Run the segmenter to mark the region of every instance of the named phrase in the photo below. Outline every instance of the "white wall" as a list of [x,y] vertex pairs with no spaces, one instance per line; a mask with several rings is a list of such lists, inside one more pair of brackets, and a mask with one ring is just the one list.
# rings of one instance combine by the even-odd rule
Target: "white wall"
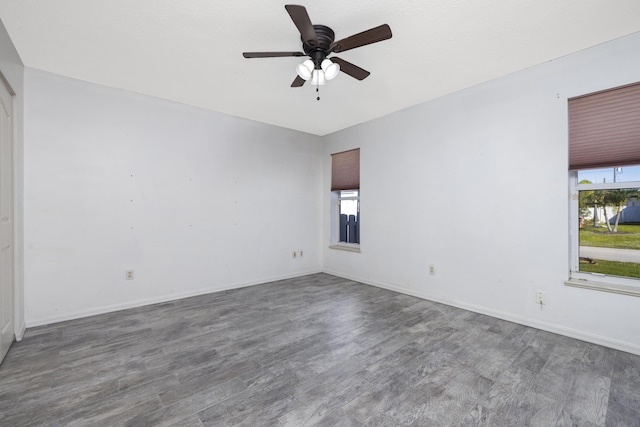
[[[33,326],[132,306],[304,274],[321,270],[321,138],[311,135],[220,114],[120,90],[116,90],[27,68],[25,72],[25,284],[27,326]],[[304,250],[304,258],[291,259],[293,250]],[[135,270],[134,281],[124,280],[127,269]]]
[[14,165],[14,301],[14,326],[16,337],[20,341],[25,331],[24,312],[23,273],[23,142],[23,116],[24,94],[24,66],[2,22],[0,20],[0,71],[15,94],[13,100]]
[[[567,98],[639,80],[640,64],[640,33],[522,71],[325,137],[324,158],[324,271],[369,283],[618,348],[640,354],[640,298],[564,286],[569,270]],[[361,147],[361,254],[329,249],[329,189],[330,153]],[[547,305],[541,309],[534,301],[536,289],[546,291]],[[429,264],[435,265],[436,275],[428,275]],[[397,213],[412,212],[399,218]]]

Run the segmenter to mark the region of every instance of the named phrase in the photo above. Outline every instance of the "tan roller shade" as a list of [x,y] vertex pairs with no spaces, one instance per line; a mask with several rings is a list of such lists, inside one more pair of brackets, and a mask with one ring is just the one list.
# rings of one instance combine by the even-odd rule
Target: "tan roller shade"
[[640,164],[640,82],[624,86],[569,99],[569,169],[574,170]]
[[360,183],[360,148],[333,154],[332,155],[332,172],[331,191],[359,189]]

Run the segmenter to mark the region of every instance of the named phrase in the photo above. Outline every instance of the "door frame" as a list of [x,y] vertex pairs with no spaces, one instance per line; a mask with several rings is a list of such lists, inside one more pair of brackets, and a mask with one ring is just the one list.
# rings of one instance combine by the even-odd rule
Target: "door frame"
[[26,326],[24,318],[24,306],[23,297],[24,293],[23,282],[23,204],[23,147],[20,143],[21,139],[22,113],[21,115],[22,97],[18,96],[0,68],[0,84],[4,84],[12,99],[12,136],[11,136],[13,164],[13,242],[13,293],[14,335],[16,341],[21,341],[26,330]]
[[21,341],[26,330],[24,311],[24,257],[23,244],[24,240],[23,233],[24,214],[23,207],[24,194],[23,177],[23,163],[22,125],[23,121],[22,108],[22,98],[17,95],[0,70],[0,75],[12,98],[13,113],[12,120],[13,178],[13,192],[14,198],[13,202],[14,216],[14,287],[13,291],[14,301],[14,332],[16,341]]
[[[15,234],[16,230],[15,223],[16,205],[15,166],[16,161],[15,152],[15,132],[14,128],[15,114],[15,92],[2,75],[2,93],[3,114],[1,119],[3,123],[2,136],[2,146],[3,156],[2,163],[8,162],[9,170],[1,172],[3,177],[11,180],[11,184],[7,188],[11,191],[10,195],[2,193],[3,212],[6,208],[10,216],[8,240],[0,242],[2,248],[7,247],[10,265],[10,274],[6,277],[8,281],[2,281],[0,291],[9,298],[3,300],[2,310],[8,309],[9,313],[3,313],[3,317],[8,314],[8,324],[1,323],[2,333],[2,351],[0,355],[0,364],[16,339],[16,301],[15,270],[16,264],[15,251]],[[4,117],[4,110],[8,116],[8,121]],[[4,189],[7,183],[3,181],[2,186]],[[5,202],[11,206],[4,206]],[[4,294],[8,291],[8,296]]]
[[13,278],[13,328],[16,341],[22,341],[26,328],[24,317],[24,255],[23,250],[24,236],[23,232],[24,216],[23,204],[24,196],[23,159],[24,159],[22,139],[22,105],[23,98],[18,96],[0,68],[0,79],[11,95],[13,111],[11,127],[11,138],[13,157]]

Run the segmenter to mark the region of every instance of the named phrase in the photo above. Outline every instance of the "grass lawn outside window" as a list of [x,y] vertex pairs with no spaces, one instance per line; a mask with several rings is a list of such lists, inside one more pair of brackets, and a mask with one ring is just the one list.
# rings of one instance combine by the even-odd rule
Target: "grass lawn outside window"
[[[580,238],[580,246],[586,246],[607,248],[640,250],[640,224],[620,224],[616,233],[609,232],[606,227],[593,227],[592,224],[587,223],[579,230]],[[586,258],[580,257],[580,271],[625,277],[640,278],[640,263],[630,262],[624,262]]]

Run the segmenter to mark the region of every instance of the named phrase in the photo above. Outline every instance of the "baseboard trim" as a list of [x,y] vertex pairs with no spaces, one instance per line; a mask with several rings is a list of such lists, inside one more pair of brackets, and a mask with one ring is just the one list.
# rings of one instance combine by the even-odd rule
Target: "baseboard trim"
[[327,269],[323,269],[323,273],[329,274],[351,280],[423,299],[432,301],[501,319],[553,333],[573,338],[595,344],[638,355],[640,355],[640,346],[630,343],[595,334],[542,321],[510,313],[457,301],[444,299],[436,297],[423,293],[419,293],[401,286],[382,282],[374,281]]
[[27,328],[40,326],[87,317],[155,304],[173,301],[191,297],[263,284],[275,281],[289,279],[314,274],[321,273],[323,269],[312,269],[301,272],[297,272],[292,274],[268,277],[246,282],[240,282],[219,287],[213,288],[207,288],[180,293],[176,293],[172,294],[132,301],[68,313],[58,316],[36,319],[28,319],[24,325],[20,337],[21,340]]

